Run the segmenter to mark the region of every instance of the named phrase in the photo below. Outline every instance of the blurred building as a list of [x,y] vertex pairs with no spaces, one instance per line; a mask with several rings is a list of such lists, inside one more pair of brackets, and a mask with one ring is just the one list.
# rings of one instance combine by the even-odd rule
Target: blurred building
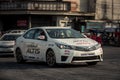
[[95,19],[98,20],[104,20],[108,22],[109,23],[120,23],[120,0],[97,0],[96,5],[96,15]]
[[95,18],[95,12],[96,0],[0,0],[0,30],[4,31],[12,29],[27,29],[32,27],[47,26],[72,26],[74,25],[74,28],[79,29],[81,26],[82,25],[77,26],[79,27],[77,28],[76,24],[74,24],[74,20],[76,23],[78,20],[78,23],[81,22],[81,24],[85,26],[85,21],[88,20],[94,20]]

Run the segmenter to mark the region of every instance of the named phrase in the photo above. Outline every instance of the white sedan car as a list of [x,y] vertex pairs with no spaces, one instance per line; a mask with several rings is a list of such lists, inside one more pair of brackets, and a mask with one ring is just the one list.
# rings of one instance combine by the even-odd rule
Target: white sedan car
[[47,63],[49,67],[50,66],[53,66],[60,63],[67,64],[76,63],[85,62],[89,65],[96,65],[98,61],[99,62],[103,61],[103,51],[100,44],[97,42],[91,39],[86,37],[79,32],[75,30],[70,28],[71,27],[34,27],[36,28],[32,28],[27,31],[20,37],[16,40],[15,51],[14,51],[16,59],[18,63],[22,63],[28,60],[42,61]]
[[22,34],[18,34],[14,33],[16,34],[12,33],[7,33],[3,35],[2,36],[0,39],[0,55],[7,54],[12,54],[13,55],[14,48],[15,42],[15,40]]

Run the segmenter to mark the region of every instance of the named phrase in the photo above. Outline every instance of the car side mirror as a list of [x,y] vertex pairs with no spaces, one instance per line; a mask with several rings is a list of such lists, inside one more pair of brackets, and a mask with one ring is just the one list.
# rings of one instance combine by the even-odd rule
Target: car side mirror
[[41,35],[37,38],[40,40],[46,40],[46,36],[45,35]]

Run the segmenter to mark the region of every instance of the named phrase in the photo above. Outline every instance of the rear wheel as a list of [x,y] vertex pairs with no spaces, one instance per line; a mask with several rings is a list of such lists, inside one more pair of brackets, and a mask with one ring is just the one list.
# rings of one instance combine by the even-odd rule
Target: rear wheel
[[51,50],[49,50],[46,55],[46,62],[48,66],[52,67],[56,65],[56,58],[54,52]]
[[98,63],[96,62],[87,62],[88,65],[96,65]]
[[23,58],[22,54],[20,49],[17,49],[16,52],[16,57],[17,63],[24,63],[25,61]]

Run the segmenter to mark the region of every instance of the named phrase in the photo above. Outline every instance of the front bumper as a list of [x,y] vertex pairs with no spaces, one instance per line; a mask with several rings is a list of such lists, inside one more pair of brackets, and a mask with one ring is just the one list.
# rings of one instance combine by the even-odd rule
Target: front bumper
[[7,53],[5,54],[9,53],[13,53],[14,49],[15,48],[0,48],[0,53],[2,54]]
[[57,53],[60,53],[56,55],[56,62],[59,63],[73,63],[86,62],[99,62],[103,61],[103,52],[102,48],[99,48],[99,49],[92,51],[81,51],[71,50],[67,50],[63,49],[62,51],[62,49],[58,52],[57,50]]

